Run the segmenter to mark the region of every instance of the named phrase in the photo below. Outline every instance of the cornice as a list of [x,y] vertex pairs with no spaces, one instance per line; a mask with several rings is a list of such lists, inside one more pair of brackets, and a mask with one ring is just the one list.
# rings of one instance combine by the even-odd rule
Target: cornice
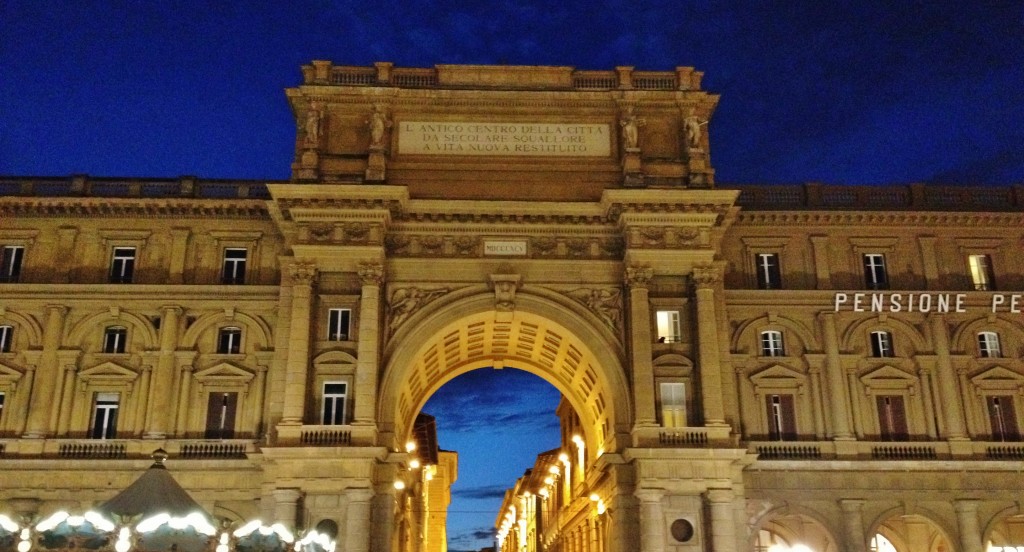
[[265,200],[247,199],[164,199],[83,198],[79,197],[39,198],[1,197],[0,202],[0,217],[66,217],[83,216],[105,218],[135,217],[140,218],[209,218],[254,220],[259,219],[270,220],[270,214]]
[[1024,226],[1024,213],[964,212],[910,212],[906,211],[886,212],[871,212],[855,211],[851,212],[813,211],[761,211],[743,210],[738,214],[735,224],[742,226],[753,226],[814,225],[818,226],[841,225],[872,226],[905,226],[909,225],[924,226],[959,227],[999,226],[1018,227]]

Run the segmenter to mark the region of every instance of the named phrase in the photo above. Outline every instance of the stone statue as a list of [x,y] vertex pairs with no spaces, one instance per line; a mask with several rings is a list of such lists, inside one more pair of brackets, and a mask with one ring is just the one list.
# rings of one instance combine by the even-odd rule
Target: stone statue
[[701,126],[706,125],[708,121],[701,121],[695,116],[691,110],[684,119],[684,127],[686,134],[688,146],[691,148],[701,148]]
[[389,118],[383,107],[379,105],[375,105],[373,113],[369,122],[370,126],[371,142],[371,147],[383,147],[388,130],[392,127],[392,122]]
[[319,111],[315,106],[311,106],[310,110],[308,111],[304,128],[306,135],[306,143],[309,145],[314,146],[319,145],[321,119],[321,115]]
[[447,288],[424,290],[414,287],[398,288],[392,295],[388,303],[389,319],[389,328],[392,333],[410,316],[423,306],[448,292]]
[[626,108],[625,113],[620,123],[622,130],[622,136],[623,144],[626,149],[634,149],[638,148],[638,128],[644,125],[645,121],[639,118],[634,114],[633,107],[631,106]]

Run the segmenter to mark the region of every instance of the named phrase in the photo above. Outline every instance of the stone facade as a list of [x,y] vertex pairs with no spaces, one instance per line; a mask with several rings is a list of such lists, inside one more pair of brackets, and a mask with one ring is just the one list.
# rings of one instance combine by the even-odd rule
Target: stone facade
[[343,551],[439,550],[418,535],[438,533],[412,511],[439,496],[424,481],[429,470],[455,478],[455,459],[443,455],[428,471],[405,446],[420,408],[445,381],[475,368],[510,366],[534,372],[561,390],[564,446],[541,456],[533,474],[559,467],[557,478],[525,477],[509,494],[498,525],[515,506],[505,548],[578,551],[733,551],[802,544],[820,552],[884,550],[879,534],[901,552],[1024,545],[1020,432],[1024,418],[1024,189],[956,187],[715,186],[707,128],[718,98],[700,89],[700,73],[684,67],[672,72],[580,71],[562,67],[439,66],[425,69],[339,67],[319,61],[303,68],[303,85],[287,91],[297,127],[291,182],[110,179],[0,179],[0,242],[5,258],[0,286],[1,499],[9,511],[29,516],[102,502],[136,478],[153,448],[166,448],[177,480],[210,512],[229,521],[259,516],[309,528],[331,519]]

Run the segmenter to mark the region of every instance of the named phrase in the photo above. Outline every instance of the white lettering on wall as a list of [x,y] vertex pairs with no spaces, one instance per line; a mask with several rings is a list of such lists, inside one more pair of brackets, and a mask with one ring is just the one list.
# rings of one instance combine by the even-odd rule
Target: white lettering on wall
[[[906,312],[937,313],[967,313],[967,294],[963,293],[954,294],[946,293],[877,293],[857,292],[853,293],[835,292],[833,300],[833,306],[835,313],[846,309],[853,312],[892,313]],[[1024,294],[992,294],[990,301],[990,312],[995,313],[1001,312],[1019,314],[1024,310]]]

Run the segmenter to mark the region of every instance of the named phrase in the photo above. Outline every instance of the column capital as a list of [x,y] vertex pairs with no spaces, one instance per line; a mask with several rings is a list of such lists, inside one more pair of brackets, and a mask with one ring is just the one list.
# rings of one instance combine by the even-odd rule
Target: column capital
[[69,311],[69,307],[65,305],[59,304],[48,304],[45,308],[49,311],[57,313],[64,315]]
[[632,288],[647,289],[649,285],[650,281],[653,277],[653,270],[650,266],[633,265],[626,267],[625,272],[624,279],[628,287]]
[[717,267],[711,266],[697,266],[693,268],[692,279],[694,284],[697,289],[710,289],[721,280],[721,272]]
[[954,510],[959,513],[968,513],[977,512],[979,504],[979,500],[973,499],[958,499],[953,501]]
[[170,314],[172,313],[180,316],[184,311],[183,307],[176,305],[165,305],[160,307],[161,311],[166,314]]
[[276,502],[279,503],[295,503],[302,497],[302,493],[300,489],[294,488],[285,488],[281,489],[274,489],[272,493]]
[[316,280],[318,272],[317,266],[313,263],[307,262],[293,262],[288,267],[289,274],[294,284],[312,285]]
[[859,499],[841,499],[838,501],[842,511],[851,513],[854,512],[860,512],[865,504],[865,500]]
[[735,492],[731,489],[708,489],[706,493],[707,498],[710,503],[729,503],[734,501],[735,497]]
[[663,499],[665,492],[663,489],[639,489],[634,493],[642,503],[658,503]]
[[357,270],[362,286],[372,285],[379,286],[384,282],[384,268],[382,264],[377,262],[359,262]]

